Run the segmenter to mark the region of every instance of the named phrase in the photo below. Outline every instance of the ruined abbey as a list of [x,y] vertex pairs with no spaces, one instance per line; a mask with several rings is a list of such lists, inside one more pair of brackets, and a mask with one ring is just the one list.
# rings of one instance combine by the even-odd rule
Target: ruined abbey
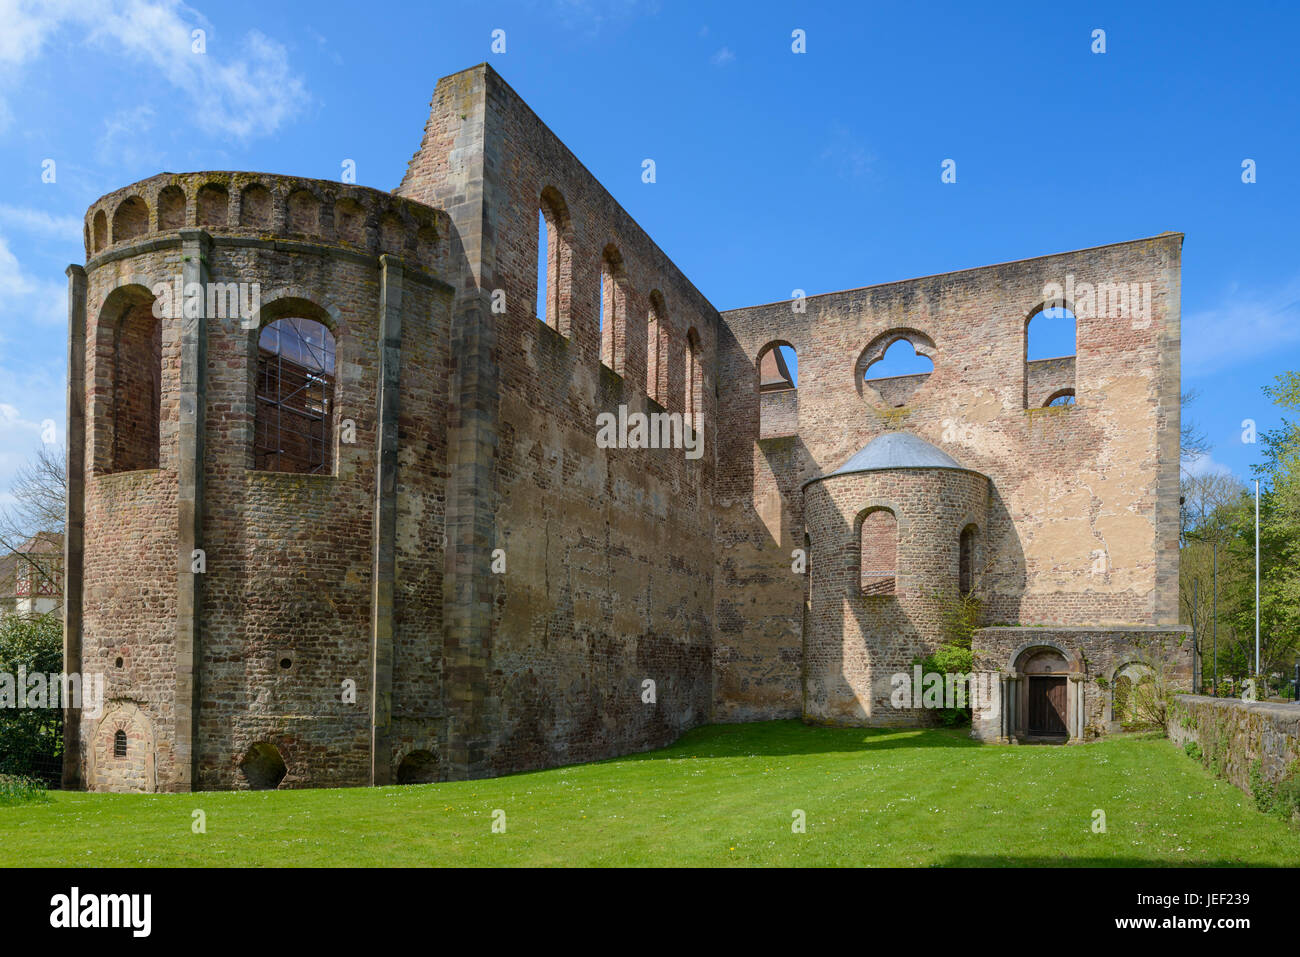
[[[954,607],[976,610],[973,665],[983,679],[971,733],[988,742],[1083,741],[1120,725],[1124,687],[1142,678],[1143,646],[1186,639],[1177,623],[1180,233],[719,312],[501,78],[484,64],[439,81],[420,144],[396,190],[244,171],[160,174],[103,196],[85,214],[86,265],[69,267],[68,504],[64,605],[67,670],[106,676],[102,716],[67,712],[65,785],[90,789],[155,791],[386,784],[483,777],[657,748],[700,723],[786,719],[862,725],[917,725],[935,717],[918,697],[897,698],[897,679],[950,637]],[[1075,313],[1075,355],[1030,361],[1026,328],[1043,309]],[[870,368],[900,339],[933,362],[931,373],[881,379]]]

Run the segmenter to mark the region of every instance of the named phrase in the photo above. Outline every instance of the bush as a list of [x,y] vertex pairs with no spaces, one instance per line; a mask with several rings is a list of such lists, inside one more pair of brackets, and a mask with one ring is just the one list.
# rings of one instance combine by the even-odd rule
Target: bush
[[16,775],[0,774],[0,806],[9,806],[30,803],[43,803],[48,801],[48,796],[44,782],[34,778]]
[[1202,752],[1198,743],[1193,740],[1188,740],[1185,744],[1184,749],[1186,754],[1198,762],[1203,760]]
[[[60,708],[0,708],[0,774],[40,777],[51,783],[58,781],[62,762],[63,713]],[[60,621],[52,615],[30,618],[6,617],[0,621],[0,674],[12,675],[15,685],[20,666],[28,673],[57,673],[63,671],[62,630]],[[16,694],[26,690],[14,688]]]

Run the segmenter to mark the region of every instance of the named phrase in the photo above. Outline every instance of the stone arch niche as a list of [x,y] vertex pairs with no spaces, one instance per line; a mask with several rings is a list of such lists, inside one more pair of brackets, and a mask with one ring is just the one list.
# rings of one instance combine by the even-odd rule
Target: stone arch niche
[[125,793],[154,793],[157,789],[154,725],[134,701],[118,700],[109,702],[91,737],[88,752],[87,784],[90,791]]
[[1137,699],[1138,694],[1144,683],[1153,680],[1153,670],[1147,665],[1140,662],[1129,662],[1115,669],[1110,682],[1111,690],[1110,730],[1119,731],[1140,721]]
[[415,784],[432,783],[440,780],[440,770],[438,756],[429,750],[413,750],[404,756],[397,767],[395,778],[397,784]]
[[1083,689],[1084,667],[1080,658],[1053,642],[1045,641],[1018,649],[1011,657],[1007,689],[1009,737],[1022,742],[1064,743],[1081,739],[1083,735]]
[[[965,468],[935,446],[909,433],[884,433],[829,475],[808,480],[803,487],[803,512],[809,537],[811,586],[805,642],[804,709],[810,719],[835,723],[919,727],[938,721],[937,711],[894,696],[897,675],[913,676],[913,660],[926,655],[943,641],[943,608],[958,595],[961,528],[986,525],[990,481],[984,474]],[[873,531],[867,523],[873,514],[893,517]],[[877,568],[864,568],[864,549],[873,556]],[[893,537],[894,552],[890,557],[887,537]]]
[[244,781],[250,790],[270,790],[278,788],[287,773],[287,766],[278,749],[268,742],[259,742],[252,745],[244,756],[239,765]]

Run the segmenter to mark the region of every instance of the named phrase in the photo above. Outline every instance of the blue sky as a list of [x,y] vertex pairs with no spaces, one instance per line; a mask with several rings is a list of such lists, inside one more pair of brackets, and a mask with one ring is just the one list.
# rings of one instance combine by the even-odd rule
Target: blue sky
[[[472,4],[209,3],[0,0],[0,497],[50,418],[64,438],[65,265],[83,261],[81,222],[85,208],[105,192],[163,170],[248,169],[336,179],[351,158],[360,183],[391,190],[417,146],[437,78],[488,59],[720,309],[872,284],[1177,231],[1183,231],[1183,384],[1202,393],[1190,410],[1215,445],[1198,469],[1228,469],[1245,478],[1259,448],[1240,441],[1243,418],[1269,429],[1280,417],[1259,389],[1280,371],[1300,367],[1300,184],[1300,73],[1293,54],[1300,16],[1290,4],[935,4],[691,3],[567,0]],[[806,30],[807,53],[791,53],[791,31]],[[657,183],[640,182],[644,158],[656,161]],[[945,158],[957,163],[957,183],[939,181]],[[1257,183],[1241,182],[1241,163],[1256,160]],[[193,29],[206,31],[206,54],[191,52]],[[1106,53],[1091,52],[1093,30],[1106,30]],[[495,29],[506,31],[506,53],[489,50]],[[55,161],[55,182],[41,182],[44,161]]]

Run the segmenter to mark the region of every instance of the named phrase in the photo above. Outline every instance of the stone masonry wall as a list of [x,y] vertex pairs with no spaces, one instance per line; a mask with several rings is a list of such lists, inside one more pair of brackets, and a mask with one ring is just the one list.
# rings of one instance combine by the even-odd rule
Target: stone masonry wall
[[[459,277],[458,324],[465,305],[483,304],[463,317],[479,324],[478,341],[491,342],[491,369],[458,398],[485,413],[474,493],[486,517],[473,519],[472,565],[487,595],[468,610],[470,625],[461,641],[472,641],[482,678],[468,682],[463,713],[480,715],[482,747],[491,754],[474,773],[493,773],[579,761],[660,746],[708,717],[712,691],[712,489],[716,465],[714,413],[717,312],[495,71],[483,65],[439,82],[425,136],[397,193],[449,210],[465,248],[481,250],[477,272]],[[660,351],[656,367],[660,407],[674,414],[697,408],[704,435],[704,457],[688,461],[682,449],[604,449],[596,446],[597,414],[648,411],[648,318],[652,297],[657,303]],[[555,323],[535,315],[538,285],[538,217],[544,200],[555,210],[563,241]],[[599,321],[600,265],[612,249],[620,269],[621,315],[611,364],[602,363]],[[688,399],[688,347],[697,339],[699,376]],[[642,682],[655,681],[656,703],[642,702]],[[490,555],[500,548],[505,571],[493,571]],[[494,311],[492,297],[499,293],[504,311]]]
[[1261,781],[1273,784],[1296,773],[1300,759],[1300,706],[1215,698],[1197,695],[1178,695],[1168,714],[1167,732],[1173,744],[1183,749],[1188,742],[1195,742],[1207,767],[1247,793],[1251,793],[1251,767],[1258,763]]
[[[805,689],[803,713],[812,720],[880,725],[916,723],[930,718],[914,709],[895,709],[890,702],[892,674],[911,672],[913,660],[934,650],[944,639],[945,602],[957,597],[961,530],[971,524],[985,527],[988,497],[988,480],[975,473],[950,469],[895,469],[828,477],[805,486],[805,517],[811,539],[811,609],[805,639]],[[864,594],[861,583],[861,527],[868,508],[888,507],[896,517],[895,582],[892,594]]]
[[[255,472],[252,452],[258,329],[212,317],[206,320],[204,474],[200,539],[207,565],[198,577],[199,645],[196,744],[199,788],[246,787],[239,765],[251,745],[271,743],[287,763],[283,787],[364,784],[370,780],[374,537],[381,251],[406,266],[401,298],[400,456],[394,496],[403,531],[394,548],[402,584],[393,601],[392,765],[411,749],[441,750],[442,501],[446,468],[446,390],[450,291],[427,271],[446,255],[437,237],[438,213],[377,192],[285,177],[217,173],[156,177],[101,199],[92,210],[132,205],[134,233],[109,237],[88,265],[88,430],[84,669],[107,672],[109,702],[132,706],[131,748],[147,741],[160,790],[176,787],[182,772],[175,764],[177,580],[188,574],[191,557],[178,549],[177,460],[180,319],[162,317],[162,403],[159,468],[112,474],[114,324],[125,309],[149,315],[156,283],[171,285],[186,263],[179,227],[203,219],[211,239],[204,261],[208,284],[259,283],[262,324],[296,315],[323,322],[334,335],[337,355],[328,474]],[[90,786],[118,787],[104,769],[115,766],[106,724],[104,734],[88,727],[82,739]],[[286,238],[268,239],[261,233],[282,214]],[[356,702],[343,701],[343,682],[356,682]],[[135,755],[120,766],[136,768],[129,787],[143,780]]]
[[[1168,660],[1175,687],[1191,689],[1192,653],[1190,629],[1184,626],[1158,627],[1003,627],[992,626],[978,629],[972,638],[973,668],[976,673],[1012,673],[1024,652],[1039,648],[1052,648],[1061,652],[1069,663],[1070,671],[1082,675],[1084,699],[1084,732],[1086,737],[1095,737],[1120,728],[1113,716],[1113,692],[1117,675],[1125,666]],[[981,716],[975,715],[973,736],[992,739],[998,737],[995,729],[981,727]]]
[[[720,671],[714,713],[721,718],[779,717],[797,708],[797,669],[785,667],[782,652],[798,657],[802,590],[790,574],[791,551],[803,543],[802,481],[833,470],[883,432],[905,430],[924,438],[993,480],[988,527],[987,611],[991,622],[1050,624],[1159,624],[1176,622],[1179,381],[1179,268],[1182,235],[1171,233],[1148,239],[811,297],[801,313],[788,301],[725,312],[719,348],[719,470],[716,537],[719,559],[715,660]],[[1148,318],[1080,317],[1077,322],[1076,406],[1026,410],[1025,323],[1044,301],[1044,285],[1073,283],[1151,283]],[[854,377],[860,356],[902,334],[933,345],[934,369],[901,408],[888,407]],[[790,342],[798,354],[798,434],[790,439],[760,439],[756,359],[774,341]]]

